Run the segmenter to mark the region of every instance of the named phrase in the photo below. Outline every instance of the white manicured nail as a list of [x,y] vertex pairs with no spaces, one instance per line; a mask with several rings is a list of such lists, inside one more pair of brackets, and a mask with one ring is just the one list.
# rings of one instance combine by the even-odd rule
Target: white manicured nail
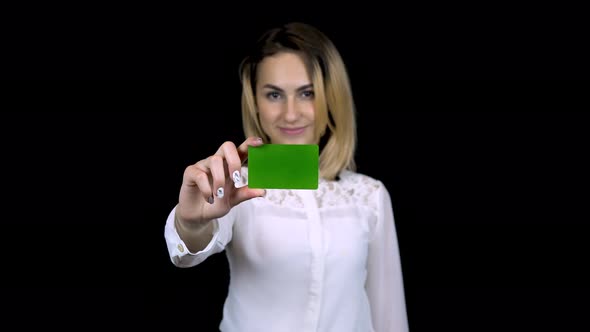
[[224,196],[224,189],[225,188],[222,187],[218,188],[216,193],[218,198],[223,198]]
[[236,170],[232,174],[234,184],[240,184],[241,182],[241,177],[240,172]]

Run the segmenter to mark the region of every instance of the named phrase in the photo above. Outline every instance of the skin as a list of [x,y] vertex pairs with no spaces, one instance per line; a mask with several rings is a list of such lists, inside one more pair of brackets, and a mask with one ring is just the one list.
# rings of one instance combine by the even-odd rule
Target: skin
[[256,93],[256,98],[259,117],[264,132],[269,136],[272,143],[279,144],[316,144],[314,136],[315,128],[314,124],[315,118],[313,86],[304,62],[298,54],[289,52],[284,52],[265,58],[258,66]]
[[[234,172],[239,176],[242,163],[247,157],[248,146],[258,146],[263,144],[260,138],[250,137],[238,146],[228,141],[222,144],[215,154],[199,161],[185,169],[176,212],[176,225],[180,235],[193,253],[202,250],[210,240],[212,231],[210,220],[224,216],[231,208],[248,199],[264,196],[265,191],[261,189],[251,189],[246,186],[238,187],[234,186]],[[270,138],[271,143],[280,144],[312,144],[317,143],[314,138],[314,98],[313,87],[302,58],[295,53],[283,52],[263,59],[259,65],[257,75],[256,100],[260,122],[264,131]]]

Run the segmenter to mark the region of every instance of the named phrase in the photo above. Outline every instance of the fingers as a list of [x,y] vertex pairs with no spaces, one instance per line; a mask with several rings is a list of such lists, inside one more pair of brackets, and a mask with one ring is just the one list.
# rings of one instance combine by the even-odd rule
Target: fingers
[[232,179],[236,187],[240,186],[242,185],[241,168],[242,164],[247,158],[248,150],[248,146],[258,146],[263,144],[262,139],[255,137],[248,137],[240,146],[236,148],[235,144],[231,142],[225,142],[218,150],[215,154],[223,157],[227,163],[230,178]]
[[225,142],[219,149],[215,154],[224,158],[228,169],[228,175],[232,180],[236,187],[242,183],[241,168],[242,162],[236,147],[234,143],[230,142]]
[[247,159],[248,151],[248,146],[259,146],[263,144],[263,142],[261,138],[257,137],[249,137],[237,148],[241,161],[243,162]]
[[224,160],[222,156],[214,155],[208,158],[209,162],[210,171],[212,175],[212,179],[214,194],[218,199],[222,199],[225,195],[224,189],[225,181],[225,173]]
[[247,187],[243,187],[238,189],[237,189],[235,194],[232,199],[231,204],[233,206],[237,205],[246,200],[258,197],[262,197],[266,195],[266,190],[262,189],[251,189]]
[[201,191],[206,201],[213,205],[214,202],[214,196],[221,200],[225,195],[226,169],[227,171],[225,160],[220,155],[214,155],[198,162],[194,166],[197,170],[196,180],[195,182]]
[[189,166],[185,171],[185,179],[187,186],[192,187],[196,186],[205,200],[206,201],[212,204],[213,202],[213,192],[209,175],[209,169],[203,165],[205,161],[201,161],[196,164]]
[[197,187],[204,200],[213,205],[215,198],[222,199],[227,195],[225,185],[228,177],[233,181],[236,188],[241,187],[237,194],[232,196],[232,203],[238,204],[243,201],[251,198],[263,196],[266,191],[259,189],[250,189],[243,186],[241,174],[241,168],[242,164],[247,158],[248,150],[248,146],[258,146],[263,144],[262,139],[254,137],[249,137],[237,148],[234,143],[229,141],[222,144],[215,154],[188,167],[185,172],[186,185],[189,187]]

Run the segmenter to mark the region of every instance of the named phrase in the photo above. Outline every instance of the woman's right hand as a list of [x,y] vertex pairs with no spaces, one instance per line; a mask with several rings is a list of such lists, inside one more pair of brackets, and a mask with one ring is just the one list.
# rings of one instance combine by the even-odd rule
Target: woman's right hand
[[252,198],[264,196],[266,190],[260,189],[250,189],[247,185],[238,188],[234,185],[242,183],[241,170],[243,161],[247,158],[248,146],[259,146],[263,144],[261,138],[249,137],[237,148],[234,143],[228,141],[222,144],[215,154],[186,168],[183,177],[176,214],[177,219],[186,227],[196,227],[203,226],[207,222],[225,215],[235,206],[244,201]]

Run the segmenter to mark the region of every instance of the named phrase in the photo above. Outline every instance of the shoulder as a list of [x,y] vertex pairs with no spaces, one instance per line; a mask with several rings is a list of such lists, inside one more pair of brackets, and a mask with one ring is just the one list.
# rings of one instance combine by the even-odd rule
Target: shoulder
[[339,186],[345,191],[354,196],[356,201],[362,204],[370,206],[371,208],[376,209],[380,204],[379,202],[383,199],[384,195],[388,195],[387,190],[383,182],[375,178],[365,174],[346,170],[341,172],[339,176]]
[[352,171],[344,170],[339,175],[341,185],[345,186],[349,186],[362,187],[367,189],[371,189],[377,191],[385,188],[384,184],[379,180],[375,178],[368,175]]

